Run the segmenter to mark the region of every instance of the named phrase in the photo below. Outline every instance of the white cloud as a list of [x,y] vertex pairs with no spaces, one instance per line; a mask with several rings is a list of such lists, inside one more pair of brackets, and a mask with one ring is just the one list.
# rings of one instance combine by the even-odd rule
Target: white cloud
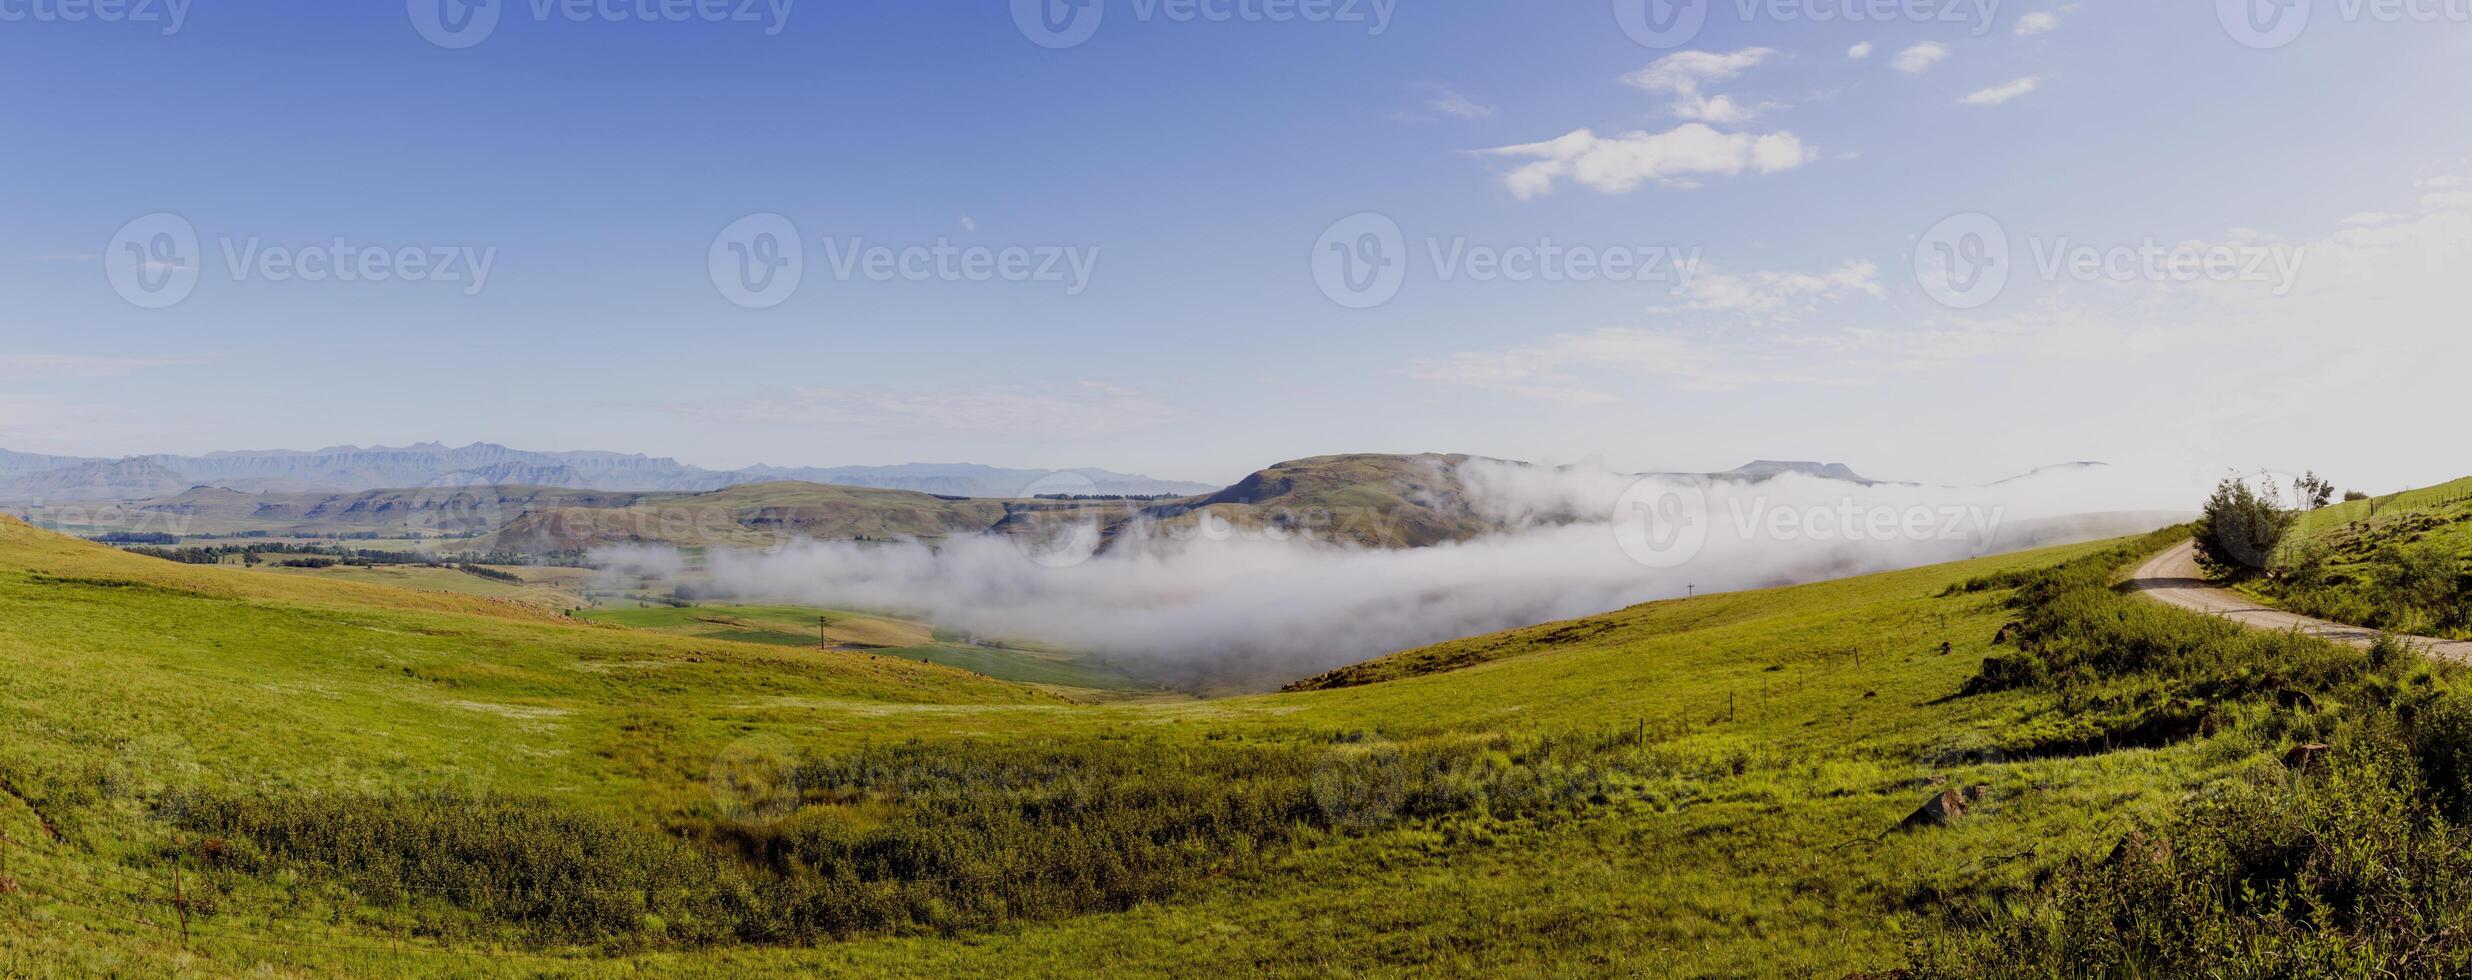
[[2342,219],[2341,224],[2352,226],[2372,226],[2389,224],[2401,219],[2396,215],[2386,212],[2363,212],[2354,214]]
[[1498,112],[1495,107],[1474,102],[1458,92],[1444,88],[1438,88],[1427,106],[1432,110],[1463,119],[1490,118]]
[[1729,53],[1686,51],[1669,55],[1622,79],[1625,83],[1648,93],[1674,95],[1673,111],[1679,118],[1715,123],[1741,123],[1754,117],[1768,106],[1747,106],[1727,95],[1704,95],[1703,85],[1729,81],[1778,56],[1777,50],[1766,48],[1749,48]]
[[2014,36],[2025,37],[2048,33],[2060,27],[2059,16],[2050,12],[2038,11],[2028,13],[2020,17],[2014,28]]
[[1503,175],[1503,181],[1520,200],[1528,200],[1551,192],[1558,181],[1566,178],[1603,193],[1629,193],[1648,181],[1672,188],[1692,188],[1704,176],[1735,176],[1749,170],[1764,174],[1794,169],[1814,160],[1816,154],[1790,133],[1755,134],[1722,132],[1696,121],[1662,133],[1633,132],[1605,139],[1584,128],[1550,141],[1480,150],[1481,155],[1535,160]]
[[1861,60],[1869,58],[1874,52],[1875,48],[1873,43],[1865,41],[1851,46],[1847,51],[1847,56],[1854,60]]
[[793,389],[726,400],[671,406],[686,417],[717,422],[826,429],[850,428],[903,436],[983,436],[989,432],[1067,434],[1078,436],[1122,434],[1172,423],[1184,417],[1182,410],[1143,392],[1095,380],[1055,386],[1003,386],[925,390],[862,387]]
[[1907,48],[1896,55],[1891,64],[1892,69],[1905,74],[1918,75],[1931,69],[1949,57],[1951,50],[1946,46],[1936,42],[1922,42]]
[[1974,92],[1959,100],[1960,104],[1972,106],[1996,106],[2036,91],[2040,83],[2038,78],[2028,77]]
[[978,224],[973,218],[967,215],[962,215],[959,219],[959,224],[963,227],[965,231],[974,233],[978,231]]
[[2420,200],[2422,206],[2433,209],[2448,209],[2472,207],[2472,191],[2440,191],[2423,195]]
[[2466,183],[2466,178],[2456,175],[2442,175],[2421,180],[2416,183],[2418,188],[2437,190],[2451,189],[2463,187]]
[[1683,292],[1683,310],[1699,312],[1725,312],[1778,321],[1789,321],[1817,311],[1820,303],[1860,295],[1885,300],[1878,264],[1864,260],[1851,260],[1834,270],[1820,274],[1766,271],[1735,275],[1703,270],[1690,278]]

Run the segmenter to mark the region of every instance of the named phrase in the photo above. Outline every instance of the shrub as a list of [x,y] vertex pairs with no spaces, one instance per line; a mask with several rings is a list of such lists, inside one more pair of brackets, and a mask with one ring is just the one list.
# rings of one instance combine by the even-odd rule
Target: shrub
[[2244,577],[2265,569],[2299,515],[2274,502],[2271,482],[2263,494],[2239,477],[2229,477],[2220,482],[2204,506],[2202,516],[2193,527],[2199,560],[2211,574],[2224,578]]

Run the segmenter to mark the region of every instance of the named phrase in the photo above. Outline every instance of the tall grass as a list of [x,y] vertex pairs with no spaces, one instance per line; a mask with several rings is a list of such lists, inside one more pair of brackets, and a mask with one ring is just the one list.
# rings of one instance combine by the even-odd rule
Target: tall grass
[[377,906],[425,898],[463,910],[464,923],[430,922],[431,931],[519,932],[537,943],[621,946],[802,943],[868,934],[946,933],[1126,908],[1164,898],[1322,834],[1349,834],[1465,814],[1528,821],[1577,812],[1637,785],[1651,759],[1629,735],[1586,738],[1491,737],[1394,743],[1355,735],[1298,743],[1218,744],[1135,738],[1028,744],[906,744],[825,758],[773,774],[731,814],[655,829],[537,799],[447,794],[190,793],[162,807],[223,870],[273,879],[289,875],[339,884]]
[[1928,976],[2461,976],[2472,964],[2472,702],[2448,690],[2452,672],[2428,668],[2391,640],[2365,653],[2293,634],[2252,631],[2115,592],[2107,586],[2114,570],[2137,558],[2148,543],[1981,585],[2015,587],[2020,650],[1989,659],[1968,690],[2039,690],[2055,717],[2110,729],[2162,719],[2203,719],[2182,738],[2247,726],[2226,749],[2254,754],[2241,777],[2104,849],[2069,861],[2022,894],[1952,905],[1942,928],[1915,945],[1916,971]]

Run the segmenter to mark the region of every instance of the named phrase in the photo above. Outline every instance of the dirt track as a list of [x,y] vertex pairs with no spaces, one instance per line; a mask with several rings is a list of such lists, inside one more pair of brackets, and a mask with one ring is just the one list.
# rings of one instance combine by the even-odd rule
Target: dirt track
[[[2132,590],[2168,604],[2227,619],[2259,629],[2293,630],[2364,648],[2380,637],[2379,631],[2320,620],[2264,606],[2250,596],[2211,586],[2198,566],[2193,541],[2183,543],[2145,563],[2126,585]],[[2472,664],[2472,642],[2448,641],[2423,637],[2399,636],[2406,644],[2427,655]]]

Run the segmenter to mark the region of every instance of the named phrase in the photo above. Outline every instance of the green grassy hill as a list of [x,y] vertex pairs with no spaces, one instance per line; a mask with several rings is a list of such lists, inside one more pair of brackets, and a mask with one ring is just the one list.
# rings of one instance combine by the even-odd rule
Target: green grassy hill
[[2366,500],[2349,501],[2301,514],[2276,556],[2270,575],[2241,584],[2243,588],[2264,601],[2324,619],[2410,634],[2472,640],[2472,477],[2438,486]]
[[[2209,789],[2249,779],[2289,742],[2271,685],[2202,682],[2209,672],[2091,674],[2074,689],[2035,679],[2073,674],[1993,641],[2056,570],[2117,568],[2166,540],[2079,546],[1812,585],[1667,603],[1389,657],[1326,689],[1198,702],[1071,705],[1034,690],[902,660],[590,626],[510,603],[155,562],[11,525],[0,527],[1,820],[23,888],[0,899],[0,960],[32,974],[715,975],[1626,973],[1852,972],[1900,967],[1963,910],[1997,906]],[[1943,789],[1987,787],[1963,822],[1907,834],[1897,824]],[[184,951],[161,896],[176,867],[199,900]],[[2238,631],[2191,616],[2200,650]]]

